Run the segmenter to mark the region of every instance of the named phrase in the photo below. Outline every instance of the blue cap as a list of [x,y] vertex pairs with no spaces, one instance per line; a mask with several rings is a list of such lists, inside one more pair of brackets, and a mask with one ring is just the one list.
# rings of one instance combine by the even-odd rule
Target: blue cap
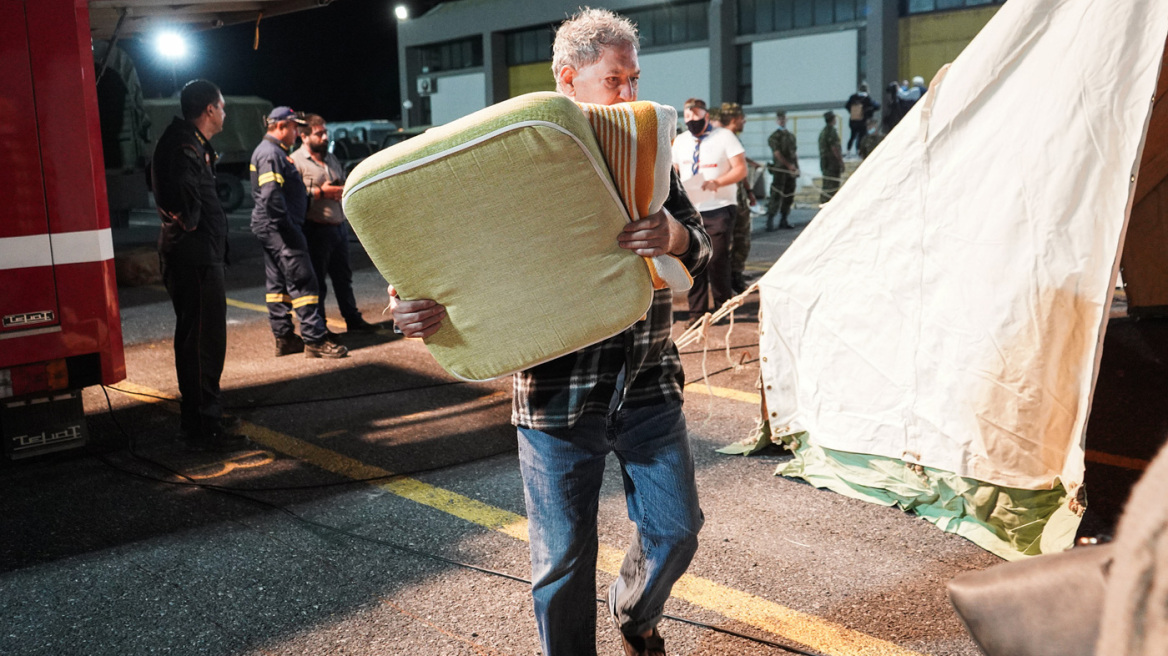
[[284,106],[274,107],[267,117],[268,123],[273,123],[290,120],[300,124],[306,124],[306,122],[298,113],[293,111],[290,107]]

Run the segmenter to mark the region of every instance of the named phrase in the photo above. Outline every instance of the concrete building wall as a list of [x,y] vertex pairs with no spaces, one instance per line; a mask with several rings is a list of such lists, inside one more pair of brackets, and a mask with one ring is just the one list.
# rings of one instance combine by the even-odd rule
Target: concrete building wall
[[[907,19],[897,19],[898,0],[869,0],[869,20],[879,24],[865,26],[864,20],[796,29],[777,34],[737,33],[739,12],[751,10],[736,0],[712,0],[704,5],[708,11],[708,40],[653,48],[640,54],[643,73],[640,97],[678,106],[688,97],[697,96],[712,102],[738,100],[739,92],[753,96],[744,109],[760,114],[782,107],[803,112],[838,106],[852,93],[860,75],[861,33],[888,51],[881,58],[867,52],[866,59],[875,74],[896,73],[896,59],[907,41],[897,32]],[[507,33],[557,22],[574,12],[581,3],[562,0],[464,0],[442,4],[423,16],[399,24],[399,49],[403,63],[399,78],[406,107],[413,107],[402,114],[406,125],[447,120],[455,111],[467,111],[523,93],[554,88],[545,62],[507,66],[505,52]],[[427,116],[414,82],[422,72],[417,52],[422,48],[466,37],[481,39],[484,56],[481,68],[448,72],[434,71],[439,77],[439,95],[427,101],[432,109]],[[663,0],[612,0],[605,5],[619,13],[663,6]],[[482,104],[473,101],[464,75],[481,73]],[[752,54],[746,81],[737,78],[746,65],[737,58],[743,48]],[[448,87],[459,84],[468,97],[458,100],[448,94]],[[917,54],[925,47],[912,42]],[[749,92],[739,88],[749,83]]]
[[783,106],[821,104],[828,107],[841,106],[855,90],[858,73],[858,30],[843,31],[756,42],[751,44],[753,65],[752,78],[754,105],[769,106]]
[[430,96],[431,110],[431,123],[436,126],[449,122],[485,107],[486,81],[484,72],[475,72],[465,74],[449,75],[438,78],[438,91]]
[[642,73],[638,96],[641,100],[650,100],[675,107],[680,115],[685,100],[691,97],[698,97],[710,102],[710,60],[708,47],[694,48],[653,53],[642,53],[639,57]]

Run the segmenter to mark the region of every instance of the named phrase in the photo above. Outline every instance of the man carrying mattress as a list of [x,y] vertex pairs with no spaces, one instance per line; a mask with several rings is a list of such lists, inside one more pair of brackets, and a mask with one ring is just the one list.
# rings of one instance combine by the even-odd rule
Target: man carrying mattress
[[[637,533],[608,596],[608,612],[623,635],[625,655],[664,655],[664,644],[656,628],[673,585],[686,570],[696,550],[703,517],[698,504],[693,465],[682,408],[683,373],[677,349],[669,337],[672,317],[672,290],[657,290],[647,316],[623,332],[599,343],[515,374],[512,421],[517,427],[531,546],[534,610],[543,652],[546,656],[595,655],[595,571],[598,547],[597,514],[605,457],[614,451],[622,465],[629,516],[637,523]],[[579,102],[609,105],[636,99],[639,72],[636,28],[626,19],[606,10],[585,9],[560,25],[553,49],[553,68],[558,91]],[[698,215],[673,174],[666,210],[628,224],[616,238],[620,246],[647,257],[669,253],[679,257],[691,274],[700,273],[710,257],[710,242]],[[432,300],[401,300],[390,287],[394,323],[409,337],[427,337],[438,331],[446,310]]]

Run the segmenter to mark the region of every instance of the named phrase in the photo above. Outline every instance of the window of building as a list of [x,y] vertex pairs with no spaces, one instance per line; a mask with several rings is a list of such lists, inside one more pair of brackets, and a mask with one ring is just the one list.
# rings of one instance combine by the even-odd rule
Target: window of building
[[552,58],[552,47],[554,39],[554,27],[547,25],[506,34],[506,60],[508,66],[512,66],[542,62],[550,62]]
[[630,10],[623,13],[638,26],[641,48],[648,48],[706,41],[708,37],[708,2],[690,2],[673,4],[642,10]]
[[429,73],[479,67],[483,66],[483,53],[481,37],[471,37],[465,39],[421,47],[419,51],[422,71]]
[[906,15],[975,7],[979,6],[1003,4],[1006,0],[902,0],[901,15]]
[[752,75],[752,44],[747,43],[736,47],[737,51],[737,75],[738,83],[737,102],[743,107],[753,104]]
[[[850,22],[865,19],[867,12],[867,0],[739,0],[738,31],[739,35],[763,34]],[[934,0],[941,2],[953,0]],[[905,0],[912,3],[917,0]],[[979,0],[984,2],[993,0]]]

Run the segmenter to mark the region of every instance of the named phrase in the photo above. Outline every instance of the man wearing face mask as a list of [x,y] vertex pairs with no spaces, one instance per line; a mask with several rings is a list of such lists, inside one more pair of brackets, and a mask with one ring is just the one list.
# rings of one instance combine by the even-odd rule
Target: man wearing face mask
[[332,281],[338,306],[349,331],[376,332],[378,327],[365,321],[358,309],[352,287],[352,275],[349,253],[349,227],[340,201],[345,179],[344,170],[336,156],[328,151],[329,143],[326,121],[319,115],[309,114],[299,128],[302,144],[290,157],[305,182],[309,201],[304,231],[313,268],[318,281],[320,312],[324,317],[327,294],[326,275]]
[[711,125],[706,104],[702,99],[692,98],[685,101],[683,114],[687,131],[678,135],[673,144],[673,162],[688,196],[701,215],[703,224],[711,240],[712,251],[710,261],[705,271],[695,276],[688,298],[690,324],[694,322],[711,309],[709,295],[713,296],[712,309],[717,309],[733,296],[730,262],[731,241],[737,206],[737,183],[744,179],[747,173],[744,148],[731,130]]

